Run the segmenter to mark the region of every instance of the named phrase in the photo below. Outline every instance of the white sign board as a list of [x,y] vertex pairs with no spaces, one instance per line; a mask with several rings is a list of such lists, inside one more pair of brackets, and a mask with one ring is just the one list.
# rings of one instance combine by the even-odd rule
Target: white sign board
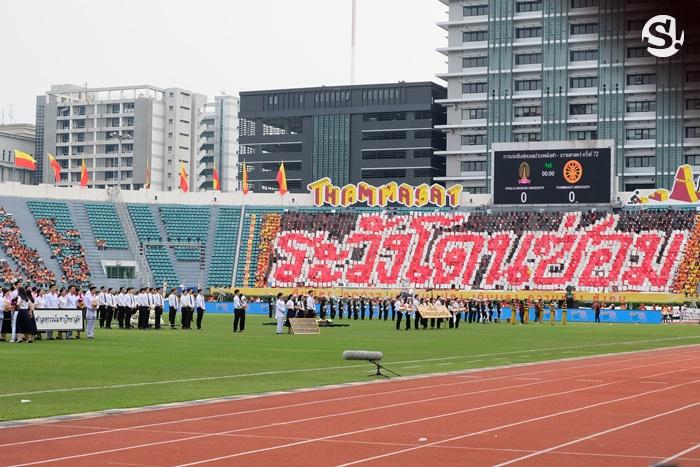
[[700,309],[696,308],[686,308],[681,311],[681,320],[684,322],[700,322]]
[[34,309],[34,315],[38,332],[49,331],[80,331],[84,330],[84,319],[82,310],[74,309]]

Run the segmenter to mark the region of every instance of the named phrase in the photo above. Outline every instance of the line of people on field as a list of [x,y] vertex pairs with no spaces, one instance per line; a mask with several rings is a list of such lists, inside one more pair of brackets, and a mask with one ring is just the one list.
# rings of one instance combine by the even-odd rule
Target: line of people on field
[[[438,296],[433,298],[414,296],[405,293],[395,297],[382,297],[376,298],[361,296],[348,297],[320,296],[317,300],[311,290],[307,294],[290,294],[286,298],[278,294],[277,300],[269,299],[269,317],[281,318],[281,304],[284,304],[284,326],[289,327],[289,318],[300,317],[314,317],[335,319],[370,320],[376,319],[386,321],[390,316],[398,331],[404,321],[406,330],[413,328],[439,328],[445,323],[450,328],[458,328],[461,321],[468,323],[497,323],[502,321],[503,308],[511,307],[511,321],[527,325],[531,308],[535,313],[535,322],[542,322],[546,307],[551,311],[551,319],[555,319],[557,307],[566,309],[566,301],[562,300],[548,304],[540,300],[514,300],[510,302],[497,300],[477,299],[445,298]],[[444,305],[451,314],[452,318],[422,318],[419,311],[420,305]]]
[[[105,329],[111,329],[115,319],[120,329],[132,329],[132,316],[137,316],[137,329],[147,329],[151,327],[151,315],[154,315],[154,328],[160,330],[165,301],[161,288],[113,288],[89,286],[84,289],[74,286],[58,288],[55,284],[47,288],[24,286],[21,280],[9,287],[1,290],[0,297],[0,308],[2,312],[2,323],[0,331],[0,341],[21,342],[31,343],[42,338],[37,329],[34,309],[48,309],[85,310],[87,338],[93,338],[96,325]],[[185,289],[180,293],[177,289],[173,289],[167,299],[169,310],[169,322],[171,329],[176,327],[176,315],[180,312],[182,329],[190,329],[196,311],[196,327],[201,330],[205,307],[205,298],[201,290]],[[46,331],[46,340],[81,339],[81,331]]]

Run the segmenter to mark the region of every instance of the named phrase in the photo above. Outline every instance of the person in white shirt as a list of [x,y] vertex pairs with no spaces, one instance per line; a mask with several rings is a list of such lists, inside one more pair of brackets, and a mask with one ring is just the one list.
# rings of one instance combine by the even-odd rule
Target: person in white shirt
[[204,296],[201,289],[197,290],[197,295],[195,299],[195,307],[197,315],[196,316],[196,325],[198,330],[202,329],[201,328],[202,321],[205,311],[205,301]]
[[[58,301],[58,308],[61,309],[68,309],[67,295],[67,291],[65,288],[61,288],[59,292]],[[63,332],[59,331],[57,335],[57,340],[61,340],[63,337]],[[67,337],[67,332],[66,334],[66,339]]]
[[175,329],[176,316],[178,309],[180,305],[180,301],[177,295],[177,288],[172,288],[170,294],[167,299],[169,308],[169,321],[171,329]]
[[295,318],[296,316],[295,306],[296,306],[295,302],[295,298],[294,294],[290,294],[287,300],[285,305],[286,309],[286,317],[285,324],[288,328],[288,333],[291,333],[291,324],[289,320],[291,318]]
[[234,309],[233,332],[237,332],[240,326],[240,332],[243,332],[245,328],[245,316],[247,304],[245,300],[245,297],[241,294],[239,289],[234,290],[234,296],[233,303]]
[[105,295],[106,309],[106,314],[105,327],[110,330],[112,321],[116,315],[116,294],[115,296],[116,291],[109,287]]
[[106,296],[106,289],[103,285],[97,294],[91,293],[95,299],[99,318],[99,327],[104,328],[106,320],[107,309]]
[[100,307],[105,306],[100,304],[100,295],[104,295],[104,290],[101,291],[99,295],[95,295],[96,287],[91,286],[84,297],[84,304],[86,309],[87,335],[88,339],[93,339],[94,337],[95,322],[98,316],[98,311]]
[[155,316],[155,329],[161,329],[161,323],[163,311],[163,297],[162,292],[160,288],[152,288],[152,301],[154,306]]
[[148,295],[145,288],[141,288],[138,295],[136,298],[137,299],[138,313],[138,329],[148,329],[149,313],[150,312]]
[[136,291],[133,287],[128,290],[126,297],[126,306],[127,304],[126,313],[124,319],[126,323],[126,328],[130,330],[133,326],[131,324],[131,317],[138,312],[139,306],[138,301],[136,295]]
[[306,299],[306,312],[305,317],[309,318],[313,318],[316,314],[316,310],[315,305],[316,305],[315,300],[313,296],[314,292],[313,290],[310,290]]
[[[58,303],[58,295],[56,285],[52,285],[48,293],[44,296],[44,300],[45,308],[50,310],[54,310],[59,308]],[[47,340],[53,340],[53,331],[47,331]]]
[[[77,294],[77,289],[75,286],[71,286],[68,290],[66,297],[66,308],[75,310],[78,309],[78,302],[79,298]],[[73,335],[72,331],[68,331],[66,334],[66,339],[72,339]],[[81,339],[80,331],[76,331],[75,339]]]
[[194,300],[190,291],[190,289],[183,290],[180,300],[181,310],[181,323],[182,329],[191,329],[191,323],[193,314],[194,306]]
[[7,339],[7,334],[12,334],[12,319],[10,302],[9,297],[9,290],[3,289],[0,298],[0,311],[2,314],[3,319],[2,324],[0,331],[0,341],[5,342]]
[[125,295],[125,290],[123,287],[119,289],[119,292],[116,297],[117,316],[118,328],[124,328],[124,319],[126,311],[125,300],[126,300]]
[[286,318],[287,311],[287,307],[283,298],[283,294],[278,292],[275,307],[275,316],[277,323],[277,327],[276,332],[279,336],[279,334],[283,334],[284,326]]

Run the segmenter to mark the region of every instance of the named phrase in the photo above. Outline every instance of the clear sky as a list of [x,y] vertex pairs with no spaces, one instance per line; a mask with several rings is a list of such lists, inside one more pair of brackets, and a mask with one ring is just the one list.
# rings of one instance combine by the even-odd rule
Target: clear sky
[[[149,84],[162,87],[181,87],[213,97],[223,91],[230,94],[257,89],[346,84],[350,83],[351,0],[188,0],[23,0],[4,3],[0,20],[3,41],[0,66],[0,109],[5,108],[5,124],[12,104],[15,122],[34,122],[35,95],[43,94],[53,84],[69,83],[92,86],[111,86],[129,84]],[[436,0],[358,0],[358,27],[356,83],[437,80],[433,75],[446,71],[445,57],[434,50],[446,44],[445,32],[434,23],[447,20],[445,5]]]

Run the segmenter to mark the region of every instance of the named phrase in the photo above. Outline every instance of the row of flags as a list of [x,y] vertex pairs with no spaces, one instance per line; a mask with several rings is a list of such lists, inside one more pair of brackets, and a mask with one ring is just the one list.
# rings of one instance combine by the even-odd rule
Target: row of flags
[[[25,152],[15,149],[15,167],[30,170],[36,170],[37,161],[31,155]],[[281,196],[288,192],[287,185],[286,172],[284,166],[284,162],[281,162],[276,178],[278,185],[278,190]],[[181,162],[179,173],[179,186],[182,192],[189,192],[189,177],[184,162]],[[55,182],[60,182],[61,178],[61,166],[53,154],[48,153],[48,157],[49,165],[54,173]],[[242,190],[245,195],[249,193],[248,174],[246,162],[244,160],[242,170]],[[80,183],[81,187],[86,187],[89,182],[89,176],[86,164],[84,159],[82,159]],[[213,188],[216,192],[221,190],[221,184],[218,170],[214,167],[213,174]],[[150,188],[151,182],[151,172],[150,165],[146,167],[146,188]]]

